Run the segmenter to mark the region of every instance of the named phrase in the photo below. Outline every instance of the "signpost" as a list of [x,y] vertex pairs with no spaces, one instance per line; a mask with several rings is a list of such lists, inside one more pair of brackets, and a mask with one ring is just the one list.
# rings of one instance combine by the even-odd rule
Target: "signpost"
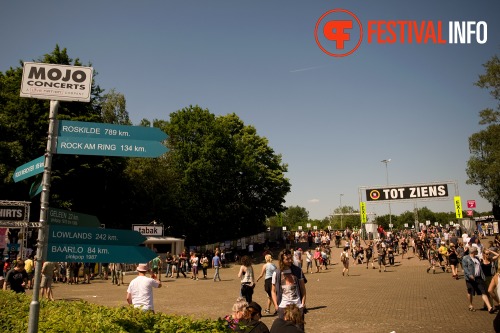
[[148,262],[158,255],[147,247],[136,246],[144,242],[146,238],[138,232],[130,230],[110,229],[105,229],[52,225],[49,229],[47,260],[58,262],[62,261],[71,262],[114,262],[127,263]]
[[168,136],[158,128],[154,127],[136,126],[121,125],[102,123],[83,122],[64,120],[60,120],[58,123],[58,137],[76,137],[99,138],[134,140],[159,141],[165,140]]
[[49,244],[59,244],[70,243],[81,244],[104,245],[135,245],[143,243],[147,238],[138,232],[131,230],[107,229],[84,227],[75,227],[69,226],[51,225],[49,228],[49,236],[48,240]]
[[57,225],[76,226],[83,227],[100,228],[100,222],[96,216],[53,208],[48,208],[48,217],[47,221],[49,225]]
[[45,156],[40,157],[23,165],[15,169],[15,171],[13,177],[14,182],[18,182],[25,179],[38,174],[43,173],[44,169]]
[[145,262],[146,263],[157,257],[157,254],[148,248],[144,247],[136,246],[94,245],[90,244],[50,244],[49,242],[47,253],[47,260],[55,262],[108,262],[131,263]]
[[59,137],[57,140],[57,145],[55,150],[57,154],[89,155],[108,156],[135,157],[158,157],[167,152],[168,150],[162,143],[155,141],[133,140],[114,139],[102,138],[70,137]]
[[[90,102],[92,90],[93,67],[71,66],[42,63],[24,62],[20,96],[50,100],[48,139],[43,163],[43,168],[41,162],[36,160],[20,167],[14,175],[15,181],[21,180],[43,171],[43,176],[40,203],[40,225],[37,248],[37,260],[35,264],[34,286],[29,315],[28,333],[36,333],[38,329],[39,311],[40,307],[39,298],[42,262],[46,260],[56,261],[105,262],[121,262],[128,263],[147,262],[157,255],[147,248],[135,246],[82,244],[68,236],[68,243],[49,245],[47,241],[48,221],[53,224],[65,224],[94,226],[96,221],[87,222],[84,215],[52,209],[49,215],[49,206],[52,158],[54,153],[65,154],[134,157],[158,157],[169,150],[160,143],[167,135],[156,129],[108,124],[84,123],[68,121],[57,122],[57,115],[60,101],[71,101]],[[33,184],[30,195],[36,195],[41,187]],[[117,239],[124,238],[116,234],[100,233],[109,237]],[[67,230],[65,235],[72,235]]]

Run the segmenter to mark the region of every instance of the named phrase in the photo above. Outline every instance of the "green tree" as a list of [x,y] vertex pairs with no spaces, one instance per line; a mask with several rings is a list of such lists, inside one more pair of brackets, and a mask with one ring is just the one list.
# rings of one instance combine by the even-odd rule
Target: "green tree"
[[217,117],[199,106],[189,106],[170,115],[170,121],[162,127],[169,136],[168,145],[171,149],[171,165],[179,181],[177,198],[182,218],[182,225],[190,243],[211,242],[236,238],[257,233],[265,230],[266,217],[275,215],[284,209],[282,205],[290,187],[289,180],[283,176],[288,167],[281,162],[281,156],[276,154],[269,146],[267,140],[257,135],[255,128],[246,125],[234,114]]
[[126,100],[124,95],[115,91],[115,89],[111,89],[109,92],[104,94],[102,100],[101,112],[102,116],[102,122],[107,123],[125,125],[131,125],[128,112],[126,109]]
[[297,226],[301,225],[305,231],[306,227],[306,224],[309,220],[309,213],[304,207],[296,206],[290,206],[282,213],[283,219],[283,226],[287,226],[287,230],[297,230]]
[[469,178],[466,183],[480,186],[479,195],[492,204],[492,212],[496,219],[500,219],[500,59],[495,55],[482,66],[485,68],[486,73],[479,76],[479,80],[474,84],[481,88],[489,90],[490,94],[498,103],[496,110],[489,108],[480,111],[480,125],[488,125],[485,129],[473,134],[469,138],[469,147],[471,156],[467,164],[467,174]]

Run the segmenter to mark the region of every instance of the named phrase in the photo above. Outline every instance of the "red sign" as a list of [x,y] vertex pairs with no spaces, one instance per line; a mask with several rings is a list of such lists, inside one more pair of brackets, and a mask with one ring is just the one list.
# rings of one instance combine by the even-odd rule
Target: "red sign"
[[473,211],[471,210],[467,210],[467,215],[469,216],[473,216]]
[[467,200],[467,208],[476,208],[476,201],[474,200]]

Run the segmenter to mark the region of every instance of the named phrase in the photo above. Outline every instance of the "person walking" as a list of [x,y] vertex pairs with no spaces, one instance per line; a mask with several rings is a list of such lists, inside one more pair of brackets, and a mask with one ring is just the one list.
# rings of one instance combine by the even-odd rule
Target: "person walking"
[[203,254],[201,255],[200,264],[202,268],[203,274],[203,278],[206,279],[207,277],[207,272],[209,264],[209,260],[205,254]]
[[[267,304],[267,308],[263,311],[267,314],[270,314],[270,308],[272,301],[272,274],[276,271],[277,267],[272,261],[272,257],[269,253],[265,257],[266,263],[262,266],[261,275],[257,278],[256,283],[265,275],[264,289],[268,297]],[[274,314],[277,314],[277,308],[275,308]]]
[[241,280],[241,289],[240,293],[243,298],[244,296],[248,303],[252,302],[252,298],[253,292],[255,286],[254,273],[250,257],[244,255],[241,259],[241,264],[238,276]]
[[489,312],[493,314],[494,309],[491,305],[486,291],[485,280],[485,276],[481,268],[481,263],[477,257],[478,251],[476,247],[471,247],[468,255],[464,256],[462,263],[464,272],[464,277],[466,282],[467,292],[467,296],[469,303],[469,311],[475,312],[476,310],[472,304],[473,296],[477,294],[477,295],[481,296],[483,300],[486,305]]
[[146,274],[149,270],[147,264],[139,264],[137,268],[138,276],[131,281],[128,287],[127,292],[127,300],[128,304],[132,305],[136,308],[140,308],[144,310],[154,311],[153,292],[153,288],[161,288],[162,285],[160,280],[147,277],[146,278]]
[[215,271],[214,274],[213,281],[215,282],[218,281],[216,280],[221,281],[220,274],[219,276],[219,271],[222,265],[222,262],[219,256],[219,251],[217,251],[216,250],[215,255],[212,259],[212,268],[213,266]]
[[190,255],[190,262],[192,270],[192,274],[191,279],[198,280],[198,269],[199,259],[195,252],[191,252]]
[[53,277],[54,277],[55,264],[56,263],[47,261],[43,263],[41,272],[42,276],[40,286],[42,289],[41,294],[41,298],[43,298],[45,293],[47,297],[47,299],[52,301],[54,300],[52,288]]
[[343,251],[341,252],[340,259],[343,265],[342,275],[344,276],[346,273],[348,277],[349,275],[349,249],[348,247],[344,247]]
[[458,256],[455,245],[454,243],[450,243],[450,247],[448,250],[448,254],[447,254],[449,262],[451,268],[452,278],[458,280]]
[[[278,269],[273,273],[272,282],[272,297],[275,308],[278,308],[278,317],[284,320],[285,310],[287,305],[294,304],[300,309],[300,315],[302,319],[302,324],[304,321],[304,311],[306,304],[306,297],[305,278],[302,270],[293,264],[291,251],[287,250],[280,251],[279,258]],[[305,328],[302,325],[301,329]]]

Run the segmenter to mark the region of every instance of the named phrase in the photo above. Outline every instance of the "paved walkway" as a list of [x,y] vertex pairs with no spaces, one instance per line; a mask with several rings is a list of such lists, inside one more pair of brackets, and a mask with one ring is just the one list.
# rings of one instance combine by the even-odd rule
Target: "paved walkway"
[[[485,311],[469,312],[467,303],[465,282],[461,273],[458,281],[451,278],[451,273],[437,272],[433,274],[426,273],[427,262],[414,257],[402,260],[400,256],[396,256],[396,266],[387,268],[387,272],[379,273],[378,269],[367,269],[363,266],[351,266],[350,276],[342,277],[339,259],[341,249],[333,249],[333,267],[317,274],[307,274],[307,305],[310,311],[306,316],[306,331],[319,333],[340,331],[361,332],[475,332],[493,332],[492,323],[494,316]],[[154,291],[155,307],[156,312],[193,316],[195,318],[218,318],[230,313],[232,305],[239,294],[238,265],[221,270],[222,282],[214,282],[210,279],[194,281],[189,278],[173,279],[162,277],[163,287]],[[54,285],[54,295],[57,300],[64,299],[69,300],[80,299],[107,306],[125,306],[126,291],[128,283],[134,276],[130,275],[125,277],[125,285],[119,286],[112,285],[110,280],[95,280],[89,285],[68,285],[59,283]],[[256,287],[253,299],[265,308],[266,298],[262,279]],[[473,303],[477,309],[482,309],[482,300],[476,296]],[[262,320],[270,327],[275,317],[265,316]],[[259,273],[262,263],[253,267]],[[209,269],[209,276],[213,275],[213,270]]]

